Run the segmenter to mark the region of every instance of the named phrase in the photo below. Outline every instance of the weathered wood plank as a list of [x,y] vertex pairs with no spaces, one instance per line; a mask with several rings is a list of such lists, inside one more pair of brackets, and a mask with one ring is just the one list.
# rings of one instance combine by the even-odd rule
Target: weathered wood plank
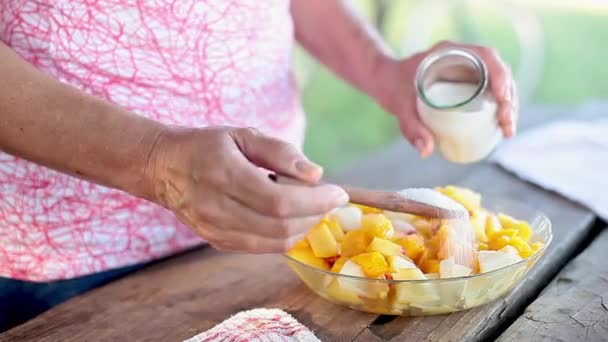
[[608,262],[608,229],[604,229],[598,238],[594,240],[590,246],[564,268],[546,290],[528,307],[523,315],[500,336],[499,341],[522,341],[526,340],[541,341],[608,341]]
[[[512,317],[529,303],[532,295],[540,290],[546,283],[546,279],[557,272],[557,267],[565,262],[567,255],[577,247],[591,228],[594,217],[592,213],[576,204],[517,179],[494,165],[485,164],[459,183],[479,191],[486,195],[503,196],[515,198],[546,213],[553,222],[554,240],[551,247],[518,287],[501,300],[478,308],[445,316],[410,318],[399,317],[385,324],[369,326],[367,330],[384,340],[405,341],[468,341],[489,337],[498,329],[505,318]],[[356,341],[363,341],[367,333],[361,335]]]
[[239,311],[259,307],[279,307],[295,315],[298,320],[315,331],[323,340],[340,341],[350,341],[377,315],[363,314],[329,303],[310,292],[288,268],[282,257],[274,255],[245,255],[221,253],[208,248],[204,248],[155,265],[133,275],[71,300],[27,323],[0,335],[0,341],[84,341],[88,340],[129,341],[179,341],[206,330]]

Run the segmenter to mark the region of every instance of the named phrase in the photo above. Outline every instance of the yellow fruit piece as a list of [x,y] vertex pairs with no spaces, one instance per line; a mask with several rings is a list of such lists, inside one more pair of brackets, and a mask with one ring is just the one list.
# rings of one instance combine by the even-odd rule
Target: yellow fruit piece
[[499,237],[500,236],[506,236],[510,238],[511,238],[517,235],[518,231],[518,230],[510,228],[505,228],[493,234],[492,237],[493,240]]
[[349,259],[343,255],[336,260],[331,268],[331,271],[337,273],[339,273],[342,268],[343,264]]
[[453,199],[458,202],[466,208],[469,212],[473,212],[481,208],[481,195],[469,189],[449,185],[444,188],[437,188],[436,190]]
[[330,231],[327,225],[322,223],[310,229],[312,230],[308,234],[307,239],[315,256],[322,258],[326,258],[336,256],[340,254],[340,247],[334,236]]
[[302,248],[307,249],[305,248],[310,248],[310,246],[306,239],[304,239],[296,241],[292,247],[293,249]]
[[532,255],[534,252],[530,246],[529,247],[528,243],[518,236],[515,236],[510,238],[509,245],[510,245],[515,248],[520,256],[521,257],[525,259]]
[[495,234],[502,230],[502,226],[500,222],[496,216],[492,214],[489,214],[486,220],[486,228],[485,226],[486,235],[489,240],[493,239]]
[[334,236],[335,240],[339,242],[343,240],[345,234],[338,220],[334,218],[328,218],[324,219],[325,224],[327,225],[330,231]]
[[544,247],[544,243],[540,242],[535,242],[531,244],[531,246],[532,250],[536,253],[537,252]]
[[315,256],[313,252],[310,248],[293,248],[286,253],[286,254],[295,259],[303,263],[311,266],[318,269],[325,270],[330,270],[329,265],[321,258]]
[[405,250],[405,253],[408,258],[412,260],[418,260],[424,251],[425,250],[424,239],[421,235],[417,234],[412,234],[396,239],[395,242],[402,246]]
[[375,237],[367,248],[367,252],[380,252],[383,256],[387,257],[397,255],[401,255],[403,249],[400,245],[385,239],[377,238],[379,237]]
[[361,230],[366,232],[372,236],[373,236],[385,239],[390,239],[393,235],[394,231],[391,222],[385,215],[381,214],[367,214],[362,217]]
[[530,226],[527,222],[523,221],[521,221],[518,233],[518,236],[522,238],[525,242],[529,242],[533,234],[532,228]]
[[417,266],[409,259],[403,256],[397,255],[393,255],[395,256],[390,256],[386,258],[387,261],[389,266],[390,272],[393,273],[397,272],[401,269],[408,268],[417,268]]
[[389,266],[386,260],[382,254],[378,252],[369,252],[360,254],[350,258],[361,267],[366,276],[376,278],[389,272]]
[[490,241],[488,245],[490,250],[499,250],[509,244],[510,238],[510,237],[505,235],[501,235],[491,240]]
[[420,266],[421,270],[425,273],[439,273],[440,271],[440,261],[436,259],[426,259]]
[[373,237],[369,234],[361,230],[355,230],[353,231],[347,232],[341,244],[342,256],[349,257],[365,252],[368,246],[372,242]]
[[485,230],[488,213],[484,210],[477,210],[473,212],[470,218],[470,222],[473,228],[475,233],[476,241],[481,242],[487,242],[488,238]]
[[326,289],[326,292],[329,297],[340,302],[350,304],[362,304],[361,298],[355,293],[342,288],[337,280],[332,280]]
[[483,242],[478,242],[478,248],[476,249],[481,250],[488,250],[489,248],[487,243]]
[[373,214],[382,213],[382,210],[380,209],[367,206],[358,204],[352,204],[354,205],[360,209],[364,214]]
[[524,241],[528,242],[532,236],[533,232],[530,226],[527,222],[522,220],[518,220],[510,216],[503,213],[499,213],[498,218],[503,227],[517,230],[519,235]]

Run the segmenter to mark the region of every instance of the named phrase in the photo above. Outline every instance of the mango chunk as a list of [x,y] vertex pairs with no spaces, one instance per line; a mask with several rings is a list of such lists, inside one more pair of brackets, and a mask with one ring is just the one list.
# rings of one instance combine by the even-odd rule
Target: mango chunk
[[372,236],[373,236],[385,239],[389,239],[393,236],[394,232],[391,222],[385,215],[381,214],[367,214],[363,216],[361,224],[361,230],[366,232]]
[[356,230],[347,232],[341,244],[342,256],[349,257],[365,252],[372,240],[373,236],[361,230]]
[[340,247],[334,236],[331,232],[328,227],[326,223],[322,223],[312,228],[307,237],[308,242],[310,245],[314,255],[320,258],[326,258],[340,255]]
[[317,257],[310,248],[291,248],[286,254],[299,261],[303,263],[318,269],[325,270],[330,270],[329,266],[324,259]]
[[367,252],[378,252],[382,254],[382,255],[386,257],[398,255],[401,255],[403,249],[400,245],[388,240],[376,237],[375,237],[367,248]]
[[365,275],[372,278],[376,278],[389,272],[389,266],[386,260],[382,254],[378,252],[371,252],[367,253],[363,253],[355,256],[351,258],[352,261],[361,266]]
[[395,242],[403,247],[406,255],[409,259],[414,260],[418,260],[421,255],[425,249],[424,239],[421,235],[417,234],[412,234],[406,236],[395,239]]

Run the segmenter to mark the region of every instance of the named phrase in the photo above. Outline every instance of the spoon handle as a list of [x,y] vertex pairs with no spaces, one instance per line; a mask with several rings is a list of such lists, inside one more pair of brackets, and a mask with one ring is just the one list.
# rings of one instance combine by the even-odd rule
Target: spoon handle
[[[405,213],[432,218],[457,218],[461,216],[459,212],[435,206],[405,198],[396,192],[373,190],[343,185],[337,185],[343,188],[349,196],[351,203],[363,205],[389,211]],[[313,186],[316,184],[312,184],[286,176],[274,174],[270,174],[268,178],[279,184],[302,186]]]

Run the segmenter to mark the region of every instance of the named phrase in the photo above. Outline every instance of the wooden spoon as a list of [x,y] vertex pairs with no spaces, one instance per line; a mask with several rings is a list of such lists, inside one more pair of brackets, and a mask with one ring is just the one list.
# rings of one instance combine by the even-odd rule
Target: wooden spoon
[[[363,205],[389,211],[411,214],[430,218],[451,219],[463,218],[469,213],[465,210],[440,207],[430,203],[413,200],[405,197],[398,192],[373,190],[342,185],[337,185],[345,190],[349,197],[351,203]],[[290,177],[270,173],[269,178],[275,182],[281,184],[303,186],[314,186],[314,184],[307,183]]]

